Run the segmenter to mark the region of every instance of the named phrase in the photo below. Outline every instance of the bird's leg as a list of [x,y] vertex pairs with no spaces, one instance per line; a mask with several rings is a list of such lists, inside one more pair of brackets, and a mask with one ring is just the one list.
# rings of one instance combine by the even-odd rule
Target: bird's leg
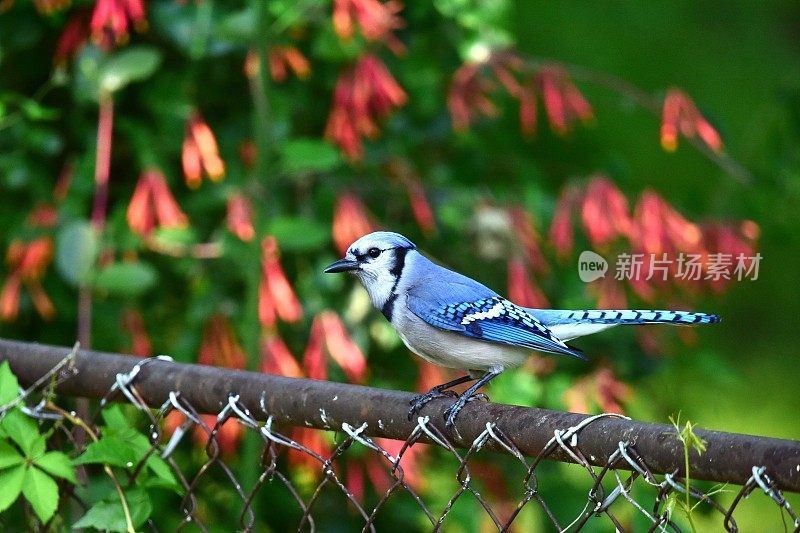
[[456,417],[465,404],[475,398],[474,393],[481,387],[486,384],[492,379],[498,375],[504,370],[503,367],[494,367],[482,377],[479,379],[462,394],[458,398],[444,413],[445,423],[446,427],[452,427]]
[[414,415],[425,405],[432,400],[441,397],[456,397],[455,393],[446,389],[476,379],[469,375],[465,375],[445,383],[432,387],[427,393],[420,395],[414,397],[410,402],[411,407],[408,413],[408,419],[411,420]]

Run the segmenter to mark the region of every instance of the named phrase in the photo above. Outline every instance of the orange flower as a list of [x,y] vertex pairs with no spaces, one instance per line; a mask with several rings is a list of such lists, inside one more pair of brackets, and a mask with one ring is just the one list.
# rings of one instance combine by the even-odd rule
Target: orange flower
[[127,210],[127,218],[128,224],[132,231],[140,235],[146,236],[156,227],[184,227],[188,225],[188,218],[180,208],[169,189],[164,176],[159,169],[147,169],[140,177],[135,188]]
[[229,230],[240,239],[244,241],[251,241],[255,236],[255,229],[253,225],[253,208],[250,200],[241,193],[234,193],[229,198],[227,204],[227,226]]
[[303,367],[308,377],[312,379],[322,380],[326,380],[328,375],[326,358],[324,349],[325,333],[321,322],[315,319],[312,324],[309,340],[303,355]]
[[549,232],[549,239],[555,248],[559,256],[563,258],[569,255],[572,251],[574,244],[574,235],[572,223],[572,214],[580,201],[581,192],[576,185],[568,185],[563,188],[558,200],[555,212],[551,224]]
[[482,76],[480,63],[464,63],[454,74],[448,93],[447,104],[453,123],[453,128],[457,131],[466,131],[469,127],[479,116],[494,117],[500,112],[490,98],[490,92],[493,87],[492,82]]
[[[277,82],[283,82],[288,78],[289,70],[298,78],[303,79],[309,76],[311,71],[309,62],[303,54],[294,46],[282,45],[271,47],[268,53],[268,59],[271,77]],[[250,71],[253,71],[251,66]]]
[[624,414],[624,410],[621,403],[629,400],[632,394],[630,386],[617,379],[612,369],[607,367],[602,367],[591,374],[578,379],[575,383],[564,392],[563,399],[569,411],[580,413],[592,413],[592,405],[596,405],[602,412]]
[[663,106],[661,133],[661,144],[664,149],[671,152],[677,150],[678,138],[678,132],[687,138],[699,137],[713,152],[720,153],[723,148],[722,140],[719,134],[701,114],[692,100],[682,90],[672,87],[666,94]]
[[347,333],[343,323],[338,315],[332,311],[322,311],[314,320],[318,320],[324,333],[325,342],[328,352],[333,360],[340,366],[352,383],[363,383],[366,376],[366,360],[359,347],[355,344]]
[[224,175],[225,170],[224,163],[219,155],[217,142],[210,128],[198,113],[193,113],[187,123],[182,152],[182,163],[187,185],[191,188],[199,187],[202,177],[203,169],[212,181],[219,181]]
[[341,74],[335,87],[333,106],[326,126],[325,137],[336,143],[351,160],[360,159],[363,154],[362,138],[375,138],[380,131],[375,121],[390,114],[393,109],[403,106],[407,100],[407,95],[388,70],[381,60],[370,54],[363,55],[355,66]]
[[128,309],[123,312],[122,322],[123,328],[130,334],[132,343],[130,347],[126,351],[129,353],[142,357],[147,357],[152,355],[152,346],[150,338],[146,331],[142,315],[136,310]]
[[510,300],[516,304],[524,307],[535,308],[545,308],[550,307],[545,296],[528,274],[525,263],[521,258],[513,257],[508,262],[508,295]]
[[619,236],[630,236],[631,224],[627,199],[619,189],[605,176],[597,175],[591,179],[584,193],[581,212],[584,229],[592,245],[597,248],[607,245]]
[[296,322],[302,318],[303,311],[294,291],[285,274],[279,260],[279,249],[277,241],[273,236],[267,236],[262,241],[262,277],[259,292],[259,317],[264,327],[272,327],[274,323],[274,314],[270,316],[270,309],[274,309],[275,314],[286,322]]
[[344,193],[338,197],[334,208],[332,232],[334,242],[339,253],[344,255],[350,244],[362,236],[374,231],[376,227],[359,197],[351,193]]
[[418,174],[415,171],[410,161],[401,157],[391,157],[385,166],[389,174],[401,182],[408,193],[413,216],[423,233],[430,234],[436,231],[436,223],[432,209],[426,197],[424,189]]
[[99,45],[119,44],[127,41],[131,24],[139,31],[144,30],[147,25],[144,0],[97,0],[91,18],[90,27],[94,41]]
[[261,372],[266,373],[298,378],[303,376],[302,370],[284,342],[277,334],[267,334],[261,344]]
[[198,363],[208,365],[239,369],[245,368],[246,359],[244,350],[239,343],[232,327],[227,319],[221,315],[214,315],[205,326],[198,357]]
[[522,208],[518,207],[511,207],[508,212],[515,240],[519,243],[521,250],[533,271],[537,273],[543,273],[548,271],[548,265],[539,247],[539,243],[541,238],[536,229],[531,214],[526,211]]
[[566,70],[559,66],[546,66],[539,70],[536,79],[541,90],[545,109],[552,129],[557,133],[562,135],[569,132],[570,124],[576,120],[587,122],[593,118],[592,108],[572,82]]
[[17,317],[20,301],[21,285],[25,284],[35,308],[43,318],[50,319],[55,313],[54,306],[42,287],[41,282],[47,267],[52,260],[53,254],[53,243],[51,237],[41,237],[27,243],[17,240],[13,241],[8,248],[6,259],[10,273],[0,292],[0,320],[12,321]]
[[699,227],[686,219],[658,194],[647,189],[641,196],[634,210],[633,224],[631,237],[636,249],[646,254],[661,254],[665,252],[671,254],[683,252],[685,253],[702,252],[702,234]]
[[354,23],[358,24],[365,39],[369,41],[383,41],[394,53],[399,55],[404,52],[405,48],[399,40],[392,34],[393,30],[404,27],[403,21],[398,15],[403,6],[399,1],[392,0],[382,3],[378,0],[334,0],[333,7],[333,21],[334,29],[339,37],[344,41],[348,41],[352,38],[354,31]]

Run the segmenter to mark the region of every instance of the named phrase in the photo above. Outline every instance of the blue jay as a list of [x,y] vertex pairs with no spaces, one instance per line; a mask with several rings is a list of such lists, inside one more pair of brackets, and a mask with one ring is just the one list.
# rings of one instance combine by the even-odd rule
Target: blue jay
[[678,325],[710,324],[720,321],[716,315],[691,312],[656,310],[553,310],[523,308],[512,303],[477,281],[437,265],[418,252],[415,245],[404,236],[393,232],[377,231],[361,237],[350,246],[345,257],[329,265],[323,272],[330,273],[349,272],[355,274],[367,291],[373,304],[390,322],[409,349],[431,363],[446,367],[467,370],[469,374],[438,386],[412,400],[409,419],[433,398],[457,396],[448,388],[471,381],[475,381],[444,413],[446,426],[453,426],[456,416],[467,402],[475,398],[476,391],[506,369],[521,366],[532,350],[586,359],[578,349],[568,346],[565,341],[623,324],[664,323]]

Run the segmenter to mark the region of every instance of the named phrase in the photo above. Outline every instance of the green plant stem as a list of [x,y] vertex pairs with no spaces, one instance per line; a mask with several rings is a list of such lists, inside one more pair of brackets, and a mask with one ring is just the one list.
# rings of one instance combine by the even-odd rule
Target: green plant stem
[[[135,529],[125,495],[121,485],[112,469],[108,464],[104,464],[103,469],[109,477],[114,485],[120,499],[124,514],[128,533],[135,533]],[[71,413],[61,408],[52,402],[47,402],[48,409],[58,413],[75,426],[79,427],[95,442],[99,440],[97,435],[90,426],[83,421],[80,417],[72,415]]]

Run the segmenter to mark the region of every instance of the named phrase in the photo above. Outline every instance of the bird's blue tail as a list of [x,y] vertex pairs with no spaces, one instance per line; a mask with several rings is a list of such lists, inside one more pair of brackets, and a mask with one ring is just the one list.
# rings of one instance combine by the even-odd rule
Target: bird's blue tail
[[717,315],[694,312],[662,310],[556,310],[526,309],[527,312],[536,318],[559,338],[564,341],[598,332],[619,325],[659,324],[686,325],[712,324],[721,321]]
[[528,309],[531,313],[547,326],[559,324],[579,323],[588,324],[625,324],[630,325],[660,323],[680,325],[692,325],[717,323],[721,320],[717,315],[697,312],[658,310],[548,310]]

